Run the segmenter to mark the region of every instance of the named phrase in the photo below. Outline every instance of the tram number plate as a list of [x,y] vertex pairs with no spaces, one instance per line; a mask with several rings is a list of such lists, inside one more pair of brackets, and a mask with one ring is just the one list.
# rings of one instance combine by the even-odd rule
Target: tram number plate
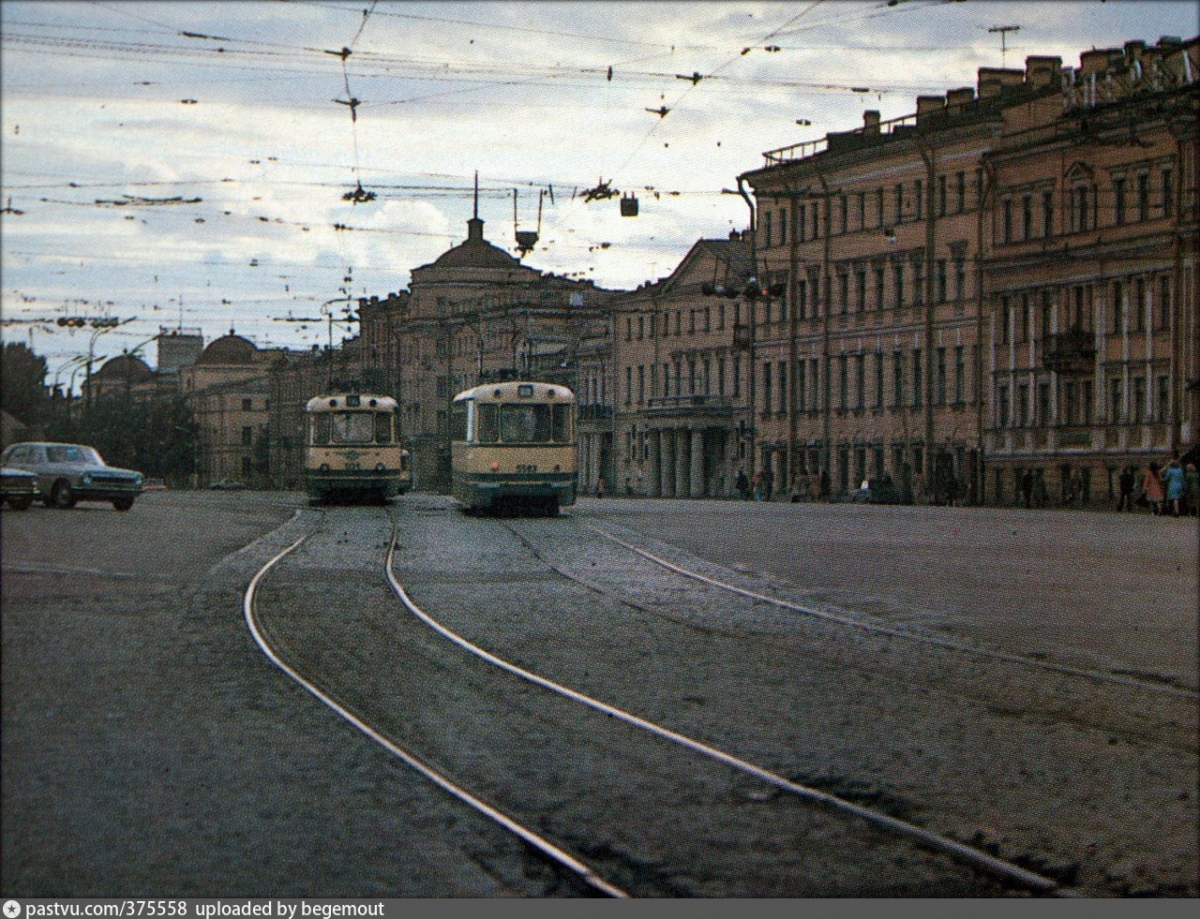
[[532,464],[517,464],[516,469],[516,473],[537,473],[537,466]]

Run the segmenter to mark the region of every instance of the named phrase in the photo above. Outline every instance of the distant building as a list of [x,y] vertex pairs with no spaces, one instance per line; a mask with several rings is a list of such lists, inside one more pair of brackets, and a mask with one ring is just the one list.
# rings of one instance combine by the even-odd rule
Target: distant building
[[158,374],[177,376],[181,368],[195,363],[204,349],[204,340],[200,329],[190,329],[178,328],[174,329],[162,328],[156,339],[158,356]]

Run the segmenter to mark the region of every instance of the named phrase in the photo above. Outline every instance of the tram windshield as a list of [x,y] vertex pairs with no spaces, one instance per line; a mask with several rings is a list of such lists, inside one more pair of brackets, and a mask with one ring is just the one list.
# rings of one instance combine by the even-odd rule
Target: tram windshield
[[478,405],[476,433],[476,443],[571,443],[571,406],[567,404],[516,404],[510,403],[496,404],[484,403]]
[[337,413],[323,413],[312,416],[311,442],[317,445],[333,443],[338,444],[392,443],[392,430],[391,417],[380,413],[358,412],[339,412]]

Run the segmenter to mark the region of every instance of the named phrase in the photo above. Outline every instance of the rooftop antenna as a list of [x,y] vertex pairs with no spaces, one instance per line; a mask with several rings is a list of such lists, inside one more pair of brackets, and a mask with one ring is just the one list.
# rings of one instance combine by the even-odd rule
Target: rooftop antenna
[[479,187],[478,176],[478,170],[476,170],[474,177],[474,199],[473,218],[478,220]]
[[1018,31],[1021,27],[1018,25],[1006,25],[1004,26],[996,26],[988,28],[988,33],[998,33],[1001,35],[1002,50],[1002,68],[1006,68],[1006,33]]

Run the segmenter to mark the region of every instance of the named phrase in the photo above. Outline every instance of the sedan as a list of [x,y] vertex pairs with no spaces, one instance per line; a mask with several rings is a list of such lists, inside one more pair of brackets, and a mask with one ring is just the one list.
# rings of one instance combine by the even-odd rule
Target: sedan
[[0,500],[6,503],[14,510],[26,510],[31,506],[35,498],[40,496],[37,475],[25,470],[5,466],[0,468]]
[[6,465],[37,474],[41,499],[46,505],[68,510],[81,500],[111,502],[118,511],[128,511],[142,492],[144,478],[140,472],[108,466],[98,452],[90,446],[58,443],[23,443],[10,446],[0,459]]

